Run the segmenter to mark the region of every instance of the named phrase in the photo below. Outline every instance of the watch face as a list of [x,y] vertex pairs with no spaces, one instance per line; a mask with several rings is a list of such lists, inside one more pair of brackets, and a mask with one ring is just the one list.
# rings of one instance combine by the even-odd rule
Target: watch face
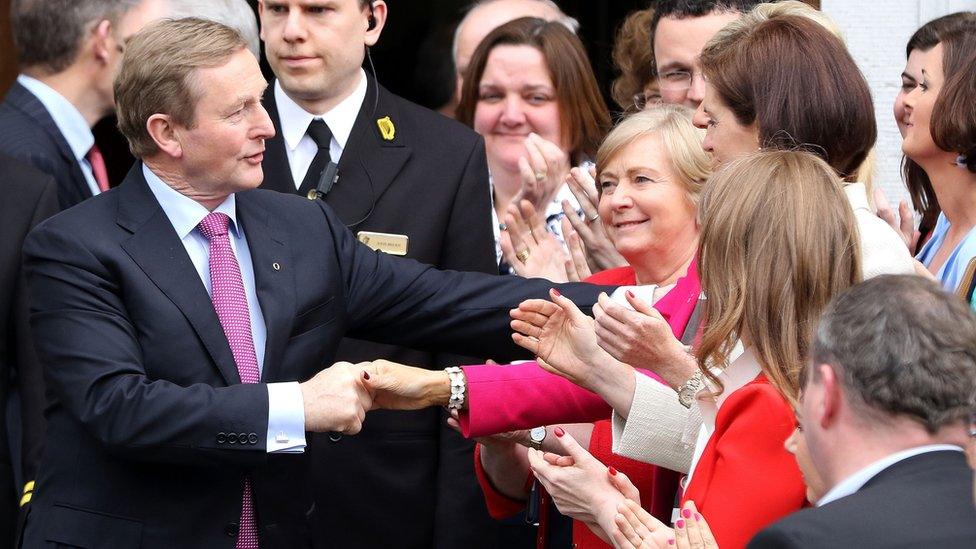
[[547,431],[545,427],[536,427],[531,430],[529,434],[530,438],[533,442],[540,443],[545,439]]

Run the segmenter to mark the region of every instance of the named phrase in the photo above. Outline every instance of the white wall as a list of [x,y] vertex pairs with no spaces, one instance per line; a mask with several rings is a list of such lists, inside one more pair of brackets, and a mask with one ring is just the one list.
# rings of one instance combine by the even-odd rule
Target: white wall
[[929,20],[953,12],[967,10],[976,11],[976,0],[821,0],[821,9],[843,29],[850,51],[866,77],[872,91],[878,125],[878,158],[876,183],[882,187],[893,203],[902,198],[907,199],[908,195],[900,178],[901,138],[893,118],[892,105],[901,83],[900,74],[904,68],[906,43],[916,29]]

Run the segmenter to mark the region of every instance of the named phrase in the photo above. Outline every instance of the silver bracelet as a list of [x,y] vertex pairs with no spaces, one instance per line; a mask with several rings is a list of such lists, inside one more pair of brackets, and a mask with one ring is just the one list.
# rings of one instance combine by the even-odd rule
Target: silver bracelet
[[451,386],[451,394],[447,408],[450,410],[460,410],[465,403],[466,395],[466,378],[461,368],[456,366],[445,368],[445,372],[448,374]]

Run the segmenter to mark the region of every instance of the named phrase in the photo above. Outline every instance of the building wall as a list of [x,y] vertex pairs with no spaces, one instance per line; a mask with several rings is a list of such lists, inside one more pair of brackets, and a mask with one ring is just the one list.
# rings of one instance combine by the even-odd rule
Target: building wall
[[882,187],[892,203],[909,197],[901,179],[899,169],[901,158],[901,137],[893,117],[893,103],[901,83],[900,75],[905,66],[905,45],[916,29],[927,21],[949,13],[966,10],[976,11],[976,0],[891,0],[867,2],[856,0],[822,0],[821,7],[843,30],[850,50],[867,79],[872,91],[878,125],[877,168],[875,182]]

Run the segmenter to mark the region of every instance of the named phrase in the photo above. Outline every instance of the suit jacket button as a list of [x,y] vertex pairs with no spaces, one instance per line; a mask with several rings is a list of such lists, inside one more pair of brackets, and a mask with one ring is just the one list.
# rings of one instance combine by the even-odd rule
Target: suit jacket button
[[328,436],[329,440],[334,443],[339,442],[342,438],[342,434],[338,432],[330,432]]
[[224,532],[228,537],[237,537],[239,530],[239,523],[229,523],[225,525]]
[[216,441],[218,444],[222,444],[226,443],[227,439],[227,435],[223,432],[219,432],[216,437]]
[[259,440],[257,434],[255,433],[250,433],[248,436],[248,442],[253,445],[253,444],[257,444],[258,440]]
[[227,436],[227,440],[230,444],[234,444],[238,442],[238,434],[236,433],[229,433]]

